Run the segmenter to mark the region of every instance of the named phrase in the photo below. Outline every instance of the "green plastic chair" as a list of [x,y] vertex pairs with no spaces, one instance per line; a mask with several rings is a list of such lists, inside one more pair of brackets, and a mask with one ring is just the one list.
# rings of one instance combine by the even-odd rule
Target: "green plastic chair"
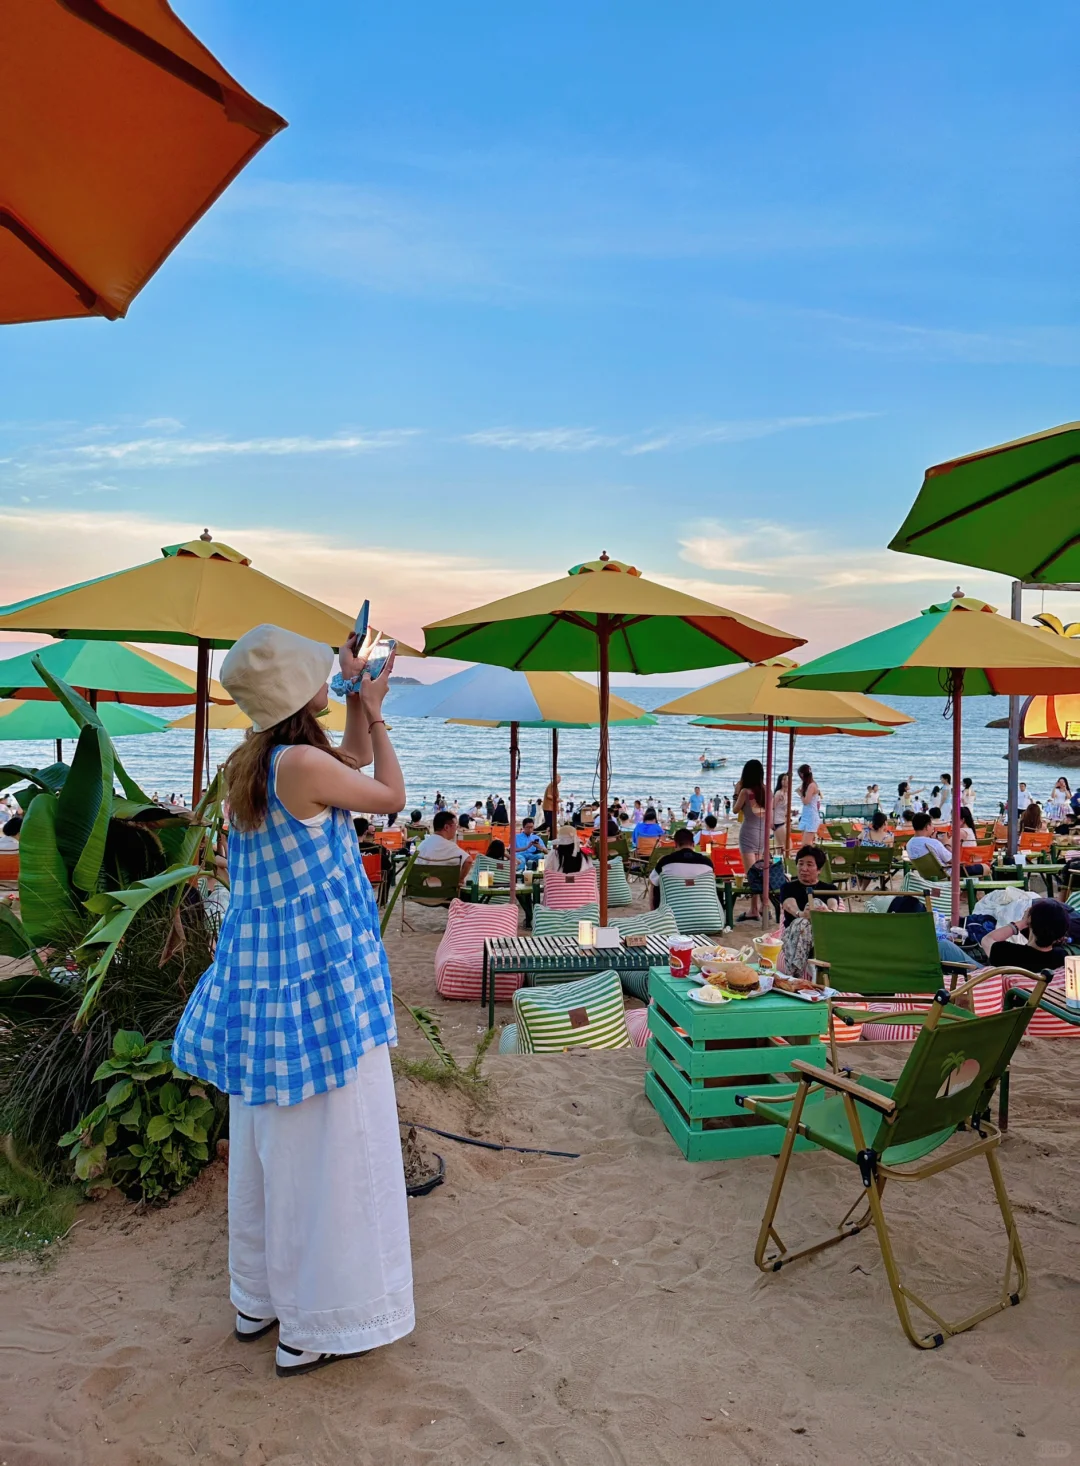
[[461,869],[459,864],[441,864],[427,865],[413,863],[405,868],[400,882],[401,930],[413,929],[406,919],[405,910],[407,900],[426,906],[448,906],[459,894]]
[[[831,1072],[795,1058],[788,1066],[801,1077],[790,1099],[736,1094],[736,1104],[764,1120],[786,1128],[756,1246],[755,1263],[763,1272],[776,1272],[789,1263],[836,1245],[872,1225],[876,1233],[896,1310],[907,1338],[919,1348],[931,1349],[1024,1298],[1028,1284],[1025,1258],[996,1154],[1002,1133],[986,1119],[990,1098],[1043,995],[1045,974],[1022,1004],[992,1016],[976,1017],[954,1003],[943,989],[935,997],[906,1063],[895,1083],[875,1076]],[[1007,1264],[994,1300],[966,1318],[949,1320],[902,1281],[881,1202],[886,1182],[917,1183],[982,1155],[986,1160],[1008,1240]],[[799,1139],[815,1144],[858,1169],[861,1192],[830,1234],[792,1253],[786,1248],[774,1224],[795,1143]],[[991,973],[970,978],[952,997],[963,998]],[[912,1317],[912,1306],[933,1324],[929,1332],[920,1331]]]
[[895,857],[891,847],[859,846],[849,852],[853,857],[854,873],[858,878],[878,880],[883,891],[895,868]]

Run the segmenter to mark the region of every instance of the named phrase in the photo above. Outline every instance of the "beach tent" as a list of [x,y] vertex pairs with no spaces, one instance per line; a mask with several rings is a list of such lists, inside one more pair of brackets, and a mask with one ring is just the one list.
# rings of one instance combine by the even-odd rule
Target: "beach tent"
[[287,124],[243,90],[161,0],[61,0],[38,0],[3,7],[3,103],[0,110],[0,323],[94,316],[117,319],[188,231],[271,136]]
[[962,696],[1080,691],[1080,644],[1041,628],[1025,626],[999,615],[987,603],[955,593],[949,602],[932,605],[915,618],[782,674],[782,687],[949,698],[953,721],[953,801],[952,920],[958,922],[961,855],[960,819]]
[[[245,731],[251,727],[251,720],[235,704],[227,706],[212,706],[207,710],[206,727],[210,730]],[[345,728],[346,709],[343,703],[330,698],[326,712],[318,716],[320,721],[328,731],[343,732]],[[168,724],[169,729],[190,730],[195,728],[195,713],[191,712]]]
[[[927,468],[919,494],[889,547],[903,553],[933,557],[1002,573],[1013,579],[1011,618],[1021,621],[1023,588],[1080,589],[1080,422],[1071,422]],[[1008,774],[1009,852],[1016,851],[1020,728],[1019,698],[1010,698]]]
[[[603,555],[598,560],[575,565],[566,577],[454,616],[425,627],[425,655],[448,655],[520,670],[596,671],[599,676],[600,749],[599,776],[601,810],[608,809],[608,730],[611,670],[639,674],[676,671],[758,660],[790,650],[805,640],[644,578],[636,568]],[[608,821],[600,819],[600,920],[607,921]]]
[[[766,759],[764,828],[771,842],[772,824],[772,788],[774,735],[778,718],[786,721],[789,740],[788,798],[784,848],[786,853],[790,831],[791,795],[795,737],[797,729],[819,724],[834,732],[850,724],[885,732],[914,719],[858,692],[838,693],[825,690],[794,689],[780,685],[781,675],[797,668],[798,664],[785,657],[774,657],[693,691],[658,708],[657,713],[675,716],[696,715],[698,726],[731,727],[733,719],[740,732],[761,722],[766,732]],[[764,924],[768,922],[769,858],[764,859],[762,912]]]
[[[201,793],[206,752],[205,716],[210,684],[210,650],[228,648],[236,639],[260,623],[273,623],[338,649],[352,631],[356,619],[258,572],[242,552],[214,540],[205,529],[199,539],[163,548],[159,558],[131,568],[0,608],[0,630],[46,633],[55,637],[193,645],[197,647],[195,744],[192,795],[193,808]],[[399,655],[420,656],[413,648],[398,642]]]
[[[497,665],[474,666],[427,686],[405,689],[397,693],[390,708],[393,716],[439,717],[450,723],[493,728],[510,728],[510,797],[512,810],[516,803],[516,784],[519,764],[518,732],[521,727],[552,730],[552,787],[556,786],[559,728],[589,728],[601,723],[598,689],[566,672],[518,672]],[[609,725],[644,727],[656,724],[657,719],[619,696],[609,697]]]
[[[110,702],[146,706],[184,706],[196,701],[196,671],[121,642],[68,639],[47,644],[25,654],[0,660],[0,698],[53,701],[53,695],[33,664],[38,658],[47,671],[75,688],[94,707]],[[231,699],[218,681],[212,681],[209,688],[210,702],[231,704]]]

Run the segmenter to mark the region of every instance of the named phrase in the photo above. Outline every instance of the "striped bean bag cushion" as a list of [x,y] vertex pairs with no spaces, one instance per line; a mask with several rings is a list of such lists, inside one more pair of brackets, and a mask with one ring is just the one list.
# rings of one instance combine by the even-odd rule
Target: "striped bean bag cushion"
[[573,874],[560,871],[545,870],[543,882],[544,905],[550,909],[564,910],[587,903],[600,902],[596,867],[591,866]]
[[609,863],[608,886],[608,907],[625,907],[633,904],[633,896],[628,883],[623,862],[620,856],[614,856]]
[[952,905],[951,900],[951,888],[948,882],[934,883],[926,880],[918,871],[909,868],[904,874],[900,888],[902,892],[913,894],[923,900],[928,892],[931,899],[931,909],[951,920]]
[[577,936],[578,921],[587,920],[595,923],[599,923],[599,904],[594,902],[575,907],[554,911],[543,905],[539,905],[534,909],[532,931],[534,936]]
[[625,1017],[622,987],[617,972],[610,970],[575,982],[540,988],[519,988],[513,995],[520,1051],[524,1053],[559,1052],[575,1047],[611,1049],[630,1047],[631,1041]]
[[[632,1045],[641,1048],[646,1047],[648,1035],[648,1008],[634,1008],[626,1011],[625,1018]],[[518,1024],[507,1024],[501,1032],[498,1045],[498,1054],[519,1054]]]
[[[1026,1030],[1026,1037],[1043,1038],[1080,1038],[1080,1025],[1073,1025],[1041,1010],[1037,1010],[1031,1019]],[[1054,994],[1063,1005],[1065,996],[1064,971],[1054,977],[1046,991]],[[1032,991],[1035,980],[1033,975],[1031,978],[1011,977],[1003,979],[1003,983],[1011,987],[1022,988],[1027,991]]]
[[647,934],[672,935],[678,932],[675,916],[670,907],[662,905],[655,910],[630,916],[615,917],[611,921],[611,925],[616,926],[623,936],[643,933]]
[[[991,1016],[1002,1011],[1003,997],[1003,979],[995,978],[979,984],[972,990],[972,1003],[975,1014],[980,1017]],[[920,1025],[892,1025],[876,1024],[871,1021],[863,1025],[863,1037],[868,1041],[913,1041],[919,1036]],[[870,1004],[871,1008],[887,1011],[891,1005],[896,1012],[896,1005]],[[920,999],[911,998],[913,1005],[926,1007],[925,995]]]
[[711,871],[703,869],[700,875],[689,878],[675,878],[660,871],[661,902],[672,910],[679,934],[714,933],[724,931],[725,916],[718,897],[715,877]]
[[[518,927],[519,909],[516,902],[508,904],[472,904],[455,898],[450,904],[446,928],[435,955],[435,986],[441,996],[453,999],[480,1001],[484,942],[487,937],[514,936]],[[520,975],[506,974],[495,977],[496,1001],[508,1001],[519,984]]]

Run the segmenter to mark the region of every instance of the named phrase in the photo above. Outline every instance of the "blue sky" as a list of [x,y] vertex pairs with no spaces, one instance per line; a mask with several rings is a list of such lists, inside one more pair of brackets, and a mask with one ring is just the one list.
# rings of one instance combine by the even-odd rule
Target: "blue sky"
[[[0,336],[0,535],[11,598],[152,556],[160,544],[208,525],[269,570],[347,608],[369,593],[378,619],[412,640],[422,622],[552,575],[604,548],[655,576],[809,637],[816,652],[903,617],[951,590],[956,571],[884,551],[931,463],[1078,416],[1076,13],[1060,3],[867,6],[594,3],[369,5],[183,0],[175,8],[244,85],[290,120],[133,303],[128,319],[10,328]],[[965,588],[1004,605],[1002,582],[965,571]]]

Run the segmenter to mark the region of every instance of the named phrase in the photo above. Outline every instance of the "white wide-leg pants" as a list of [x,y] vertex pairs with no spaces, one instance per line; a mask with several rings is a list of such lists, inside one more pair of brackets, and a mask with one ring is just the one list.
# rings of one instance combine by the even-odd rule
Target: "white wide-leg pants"
[[390,1343],[414,1329],[409,1223],[396,1103],[388,1047],[382,1044],[361,1057],[356,1078],[347,1085],[285,1108],[272,1104],[249,1106],[236,1096],[230,1098],[229,1201],[229,1255],[232,1303],[240,1311],[254,1318],[278,1318],[280,1342],[310,1352],[353,1353]]

